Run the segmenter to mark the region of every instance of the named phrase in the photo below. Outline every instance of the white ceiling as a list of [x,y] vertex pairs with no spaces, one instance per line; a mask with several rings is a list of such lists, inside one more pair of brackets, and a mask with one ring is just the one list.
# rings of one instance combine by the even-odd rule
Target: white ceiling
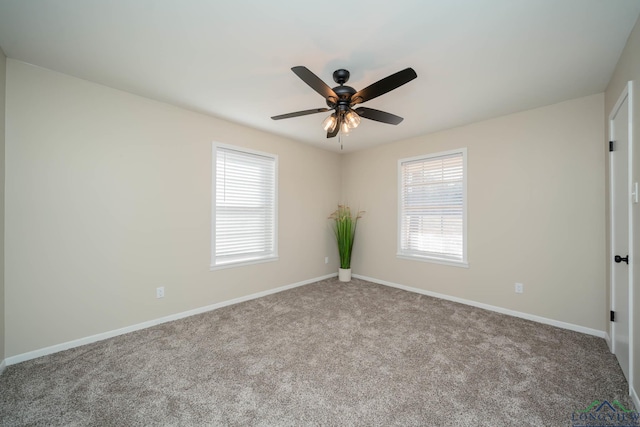
[[338,138],[328,140],[320,125],[328,112],[273,122],[270,116],[326,106],[323,99],[289,70],[292,66],[305,65],[333,88],[332,71],[342,67],[352,72],[349,84],[357,90],[406,67],[415,68],[419,78],[363,105],[400,115],[406,119],[398,127],[366,120],[343,141],[346,152],[604,91],[631,30],[640,13],[640,0],[402,0],[392,1],[363,0],[310,2],[299,0],[182,0],[0,0],[0,45],[8,57],[271,132],[330,150],[339,150]]

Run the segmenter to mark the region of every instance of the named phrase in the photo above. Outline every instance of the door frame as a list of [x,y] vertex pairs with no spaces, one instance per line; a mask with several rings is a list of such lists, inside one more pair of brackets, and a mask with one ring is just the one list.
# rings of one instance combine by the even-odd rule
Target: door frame
[[[633,177],[633,104],[633,82],[629,81],[625,86],[616,103],[609,114],[609,141],[613,141],[614,135],[613,121],[625,100],[628,99],[628,156],[627,163],[628,175],[627,182],[628,210],[629,255],[628,273],[629,299],[628,303],[629,323],[628,327],[629,335],[629,376],[628,380],[629,388],[628,393],[632,394],[634,373],[633,364],[633,341],[634,307],[633,303],[634,297],[633,291],[634,261],[633,205],[637,203],[638,194],[635,201],[630,201],[634,190]],[[614,310],[615,293],[613,269],[611,265],[615,255],[613,246],[615,222],[612,185],[613,179],[613,158],[609,154],[609,218],[610,222],[609,237],[609,257],[608,261],[609,267],[610,299],[609,309]],[[611,353],[615,353],[615,333],[616,323],[611,321],[611,336],[609,340]]]

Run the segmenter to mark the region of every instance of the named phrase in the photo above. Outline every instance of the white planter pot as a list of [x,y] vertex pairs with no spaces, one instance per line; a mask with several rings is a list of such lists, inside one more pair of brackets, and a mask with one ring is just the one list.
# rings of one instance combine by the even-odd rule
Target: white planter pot
[[347,282],[351,281],[351,269],[345,269],[339,268],[339,281],[343,282]]

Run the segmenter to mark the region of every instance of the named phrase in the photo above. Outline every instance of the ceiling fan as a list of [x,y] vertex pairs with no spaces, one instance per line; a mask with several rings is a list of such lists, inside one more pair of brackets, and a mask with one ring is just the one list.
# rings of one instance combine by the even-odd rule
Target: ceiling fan
[[340,85],[332,89],[317,76],[307,68],[303,66],[296,66],[291,69],[295,74],[313,89],[325,98],[328,108],[320,108],[301,111],[270,117],[274,120],[290,118],[334,110],[334,112],[324,120],[323,127],[327,134],[327,138],[335,137],[339,132],[346,133],[358,126],[361,117],[379,122],[396,125],[403,121],[403,118],[393,114],[371,108],[363,107],[353,108],[356,104],[360,104],[382,95],[403,85],[416,78],[418,74],[411,68],[407,68],[380,80],[359,91],[344,84],[349,80],[350,74],[348,70],[344,69],[336,70],[333,74],[333,80]]

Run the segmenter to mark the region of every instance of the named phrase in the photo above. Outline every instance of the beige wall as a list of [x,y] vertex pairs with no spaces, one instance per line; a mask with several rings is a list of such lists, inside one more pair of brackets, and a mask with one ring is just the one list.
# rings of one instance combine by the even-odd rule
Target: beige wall
[[[604,331],[606,327],[605,282],[604,152],[603,95],[599,94],[382,146],[346,155],[343,159],[344,200],[368,212],[359,224],[352,265],[354,273],[378,279]],[[397,159],[461,148],[468,148],[468,248],[469,269],[401,259],[397,259]],[[524,293],[519,295],[514,292],[514,282],[524,283]]]
[[[335,246],[325,221],[338,199],[368,211],[359,228],[353,263],[354,273],[600,330],[606,330],[604,182],[604,95],[596,95],[346,155],[339,155],[9,59],[7,64],[6,269],[6,357],[335,272],[337,265]],[[211,144],[213,140],[279,154],[279,262],[209,272]],[[396,259],[397,159],[461,147],[468,148],[469,188],[469,269]],[[156,286],[166,286],[166,298],[155,300]],[[514,282],[524,282],[525,294],[514,294]],[[330,265],[324,265],[324,256],[330,255]]]
[[[7,69],[6,202],[6,300],[6,357],[12,356],[242,296],[334,273],[337,269],[337,257],[326,218],[339,199],[340,169],[339,155],[265,133],[8,59]],[[234,144],[279,155],[279,261],[210,272],[211,141]],[[155,287],[165,286],[165,299],[155,299]],[[324,256],[331,255],[331,262],[325,266]]]
[[[608,117],[628,81],[633,80],[635,85],[633,94],[634,102],[634,108],[633,125],[634,129],[633,142],[633,173],[632,180],[640,183],[640,87],[640,29],[640,19],[634,27],[616,67],[612,78],[605,93],[605,115],[608,135]],[[635,275],[633,285],[635,310],[633,315],[635,324],[633,340],[634,352],[633,370],[635,371],[633,389],[640,394],[640,327],[636,327],[640,324],[640,210],[637,205],[633,205],[634,255],[633,262]],[[610,291],[609,275],[607,273],[607,296]],[[610,265],[608,247],[606,255],[608,271]],[[608,184],[608,172],[607,174],[607,186]]]
[[5,359],[5,300],[4,271],[4,223],[5,211],[4,207],[5,161],[5,101],[6,77],[6,58],[1,48],[0,51],[0,364]]

